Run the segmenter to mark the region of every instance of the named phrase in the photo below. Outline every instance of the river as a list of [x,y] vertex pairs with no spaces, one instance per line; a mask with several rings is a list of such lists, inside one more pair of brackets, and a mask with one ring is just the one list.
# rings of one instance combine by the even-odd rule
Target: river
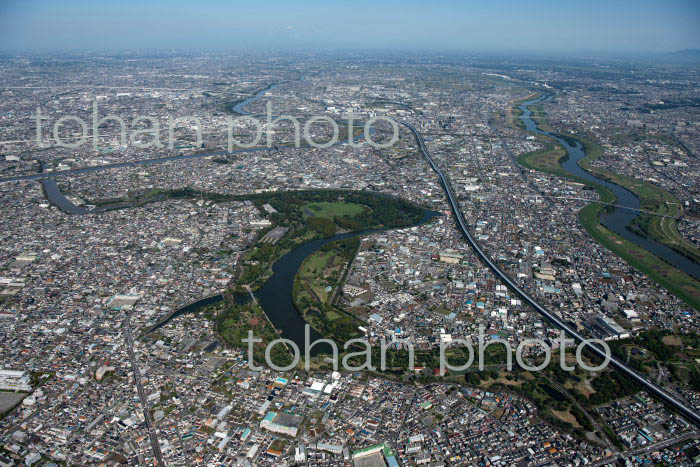
[[[244,148],[231,151],[212,151],[208,152],[204,151],[190,154],[184,154],[145,159],[92,166],[57,171],[47,172],[43,170],[38,173],[5,177],[0,177],[0,183],[19,181],[51,179],[60,176],[65,176],[75,174],[80,174],[93,172],[116,168],[132,167],[146,165],[150,165],[174,161],[199,158],[213,156],[262,151],[268,151],[275,148],[259,147],[253,148]],[[241,115],[253,115],[244,109],[246,106],[261,99],[267,92],[273,89],[281,83],[274,83],[258,91],[253,95],[239,102],[232,107],[232,112]],[[67,209],[66,211],[73,214],[83,214],[79,210],[74,212],[67,204],[63,203]]]
[[[272,266],[273,273],[263,286],[253,293],[255,297],[273,326],[281,332],[282,337],[289,339],[299,347],[303,355],[305,344],[305,326],[306,322],[298,311],[293,301],[293,287],[296,274],[304,260],[328,243],[353,237],[365,235],[385,230],[380,228],[351,232],[346,232],[308,242],[301,245],[290,251],[275,261]],[[204,298],[179,309],[152,329],[156,329],[176,317],[189,313],[197,312],[207,306],[223,301],[223,296],[220,294]],[[324,353],[330,353],[330,347],[324,344],[318,344],[311,349],[311,355],[315,356]],[[429,221],[440,213],[426,210],[421,221],[409,227],[421,225]],[[238,303],[244,303],[250,299],[248,294],[234,294],[234,300]],[[311,328],[310,333],[310,342],[324,338],[319,333]]]
[[639,214],[640,200],[634,193],[619,185],[597,177],[582,168],[579,163],[586,155],[581,142],[572,138],[573,146],[569,141],[553,133],[541,130],[533,119],[528,106],[548,100],[552,95],[544,95],[537,98],[526,101],[518,107],[523,113],[520,117],[527,131],[553,138],[566,150],[568,157],[562,163],[563,168],[570,174],[603,186],[611,190],[616,198],[615,204],[629,208],[617,207],[612,207],[601,215],[601,224],[618,235],[652,253],[663,260],[696,279],[700,279],[700,264],[669,247],[650,238],[643,237],[626,228]]
[[[383,229],[373,229],[364,231],[340,233],[330,237],[314,240],[299,246],[278,259],[272,266],[273,274],[260,289],[254,292],[255,297],[273,326],[281,332],[282,337],[292,340],[303,352],[305,340],[305,321],[294,305],[292,295],[295,275],[304,260],[327,243],[356,236],[378,231]],[[226,151],[215,152],[158,158],[132,162],[111,164],[107,166],[92,167],[49,173],[44,172],[28,176],[17,177],[16,179],[36,179],[41,181],[47,197],[58,208],[71,214],[86,214],[103,212],[107,210],[129,207],[129,203],[97,207],[91,209],[73,204],[60,189],[55,179],[56,175],[65,175],[88,172],[113,168],[152,164],[187,158],[194,158],[227,153]],[[184,314],[197,312],[210,305],[223,301],[223,295],[219,294],[206,297],[181,307],[160,321],[152,330],[159,328],[173,319]],[[278,84],[272,84],[233,106],[232,111],[242,115],[252,115],[244,108],[260,99]],[[311,354],[315,356],[324,353],[330,353],[330,347],[324,344],[318,344],[312,348]],[[244,303],[251,299],[248,294],[234,294],[235,303]],[[426,211],[422,219],[415,226],[427,222],[438,213]],[[310,342],[324,338],[319,333],[310,329]],[[253,148],[233,152],[250,152],[264,150],[269,148]],[[369,132],[375,132],[373,126]]]
[[[70,201],[60,189],[55,179],[56,177],[95,172],[109,169],[152,165],[174,161],[235,154],[277,150],[276,146],[270,147],[260,147],[236,149],[231,151],[214,151],[208,152],[204,151],[191,154],[184,154],[122,162],[57,171],[48,172],[44,170],[43,162],[39,160],[41,169],[38,173],[5,177],[0,177],[0,183],[19,181],[37,180],[41,182],[48,200],[61,210],[70,214],[84,214],[97,213],[130,207],[131,203],[125,202],[90,208],[76,205]],[[276,87],[281,83],[273,83],[257,92],[253,95],[239,102],[232,107],[232,113],[249,116],[253,115],[244,108],[261,99],[269,91]],[[375,134],[375,126],[369,128],[371,136]],[[356,141],[364,137],[356,134],[352,139]],[[337,144],[343,144],[345,140],[338,140]]]
[[[101,206],[90,208],[76,205],[66,198],[55,179],[58,176],[64,176],[74,174],[80,174],[116,168],[132,167],[140,165],[151,165],[173,161],[239,153],[243,153],[270,150],[270,148],[258,147],[259,148],[241,149],[230,151],[201,152],[192,154],[178,155],[132,161],[120,163],[116,163],[50,172],[45,172],[41,162],[41,173],[1,178],[0,181],[5,182],[28,180],[37,180],[41,182],[47,198],[56,206],[63,211],[72,214],[83,214],[96,213],[129,207],[130,203],[119,203],[106,206]],[[259,100],[269,91],[275,88],[280,83],[274,83],[258,91],[251,96],[239,102],[232,107],[233,112],[242,115],[251,115],[251,113],[245,110],[246,106]]]
[[[293,302],[292,295],[295,275],[304,260],[323,246],[331,242],[380,231],[385,229],[372,229],[355,232],[341,233],[328,237],[311,241],[296,248],[278,259],[272,266],[273,273],[263,286],[254,293],[259,303],[274,326],[282,331],[283,336],[292,340],[302,349],[304,348],[304,326],[306,322],[297,310]],[[425,211],[422,219],[416,225],[420,225],[429,221],[439,213],[431,211]],[[320,344],[312,349],[312,356],[322,352],[328,352],[329,348]],[[311,341],[323,338],[320,334],[312,330]]]
[[244,108],[249,105],[259,100],[269,91],[275,88],[279,83],[274,83],[254,93],[254,95],[243,100],[239,102],[232,107],[232,112],[242,115],[253,115]]

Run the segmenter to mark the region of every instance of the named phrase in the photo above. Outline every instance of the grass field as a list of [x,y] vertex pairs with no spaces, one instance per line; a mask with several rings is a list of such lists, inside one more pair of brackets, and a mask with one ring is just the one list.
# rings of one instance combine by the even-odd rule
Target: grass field
[[22,393],[6,392],[0,392],[0,415],[8,411],[17,405],[27,394]]
[[334,272],[337,273],[345,263],[343,259],[335,250],[330,251],[318,251],[305,260],[302,264],[297,274],[298,279],[302,281],[303,289],[302,294],[316,294],[314,298],[325,304],[328,299],[328,294],[325,289],[329,285],[333,286],[330,279],[332,278]]
[[323,217],[331,219],[336,216],[354,216],[364,211],[367,207],[359,204],[340,202],[327,202],[315,202],[307,203],[304,207],[305,215],[310,216]]
[[562,421],[566,422],[570,424],[575,428],[582,426],[578,422],[575,416],[568,411],[558,411],[550,408],[551,413],[557,418]]
[[543,171],[561,176],[566,176],[567,174],[561,166],[561,160],[566,157],[566,152],[562,147],[549,144],[546,147],[540,150],[523,154],[517,158],[519,163],[525,167],[535,170]]
[[536,123],[538,127],[544,131],[550,132],[554,131],[552,127],[548,124],[545,114],[543,104],[534,104],[536,105],[527,106],[532,113],[531,118]]
[[343,279],[347,266],[354,256],[359,245],[359,241],[356,237],[330,243],[306,258],[298,270],[294,280],[293,297],[295,305],[307,322],[323,336],[342,341],[344,337],[356,337],[357,326],[363,324],[354,317],[333,305],[335,294],[338,288],[342,286]]
[[[580,222],[589,234],[597,241],[694,308],[700,309],[700,282],[635,244],[624,239],[600,224],[600,216],[607,206],[594,202],[580,210],[578,216]],[[580,167],[594,174],[626,188],[636,194],[640,199],[641,209],[651,212],[675,217],[681,214],[680,202],[675,196],[652,183],[594,168],[591,163],[603,156],[605,148],[589,139],[575,136],[584,146],[586,157],[579,162]],[[540,150],[518,156],[518,162],[525,167],[563,177],[588,185],[598,193],[601,203],[615,203],[616,199],[612,191],[602,186],[571,175],[561,167],[561,161],[566,154],[562,147],[549,140],[546,147]],[[700,259],[700,253],[678,233],[675,219],[650,214],[639,216],[636,226],[652,238],[693,258]],[[537,124],[541,127],[544,116],[543,112]]]
[[533,92],[533,93],[525,97],[515,101],[508,107],[506,118],[507,120],[507,124],[515,128],[524,130],[525,128],[523,122],[519,117],[524,113],[517,107],[521,104],[526,101],[540,97],[540,92]]
[[593,167],[590,163],[602,156],[604,149],[600,145],[585,138],[578,138],[583,142],[587,155],[580,163],[583,168],[596,175],[626,188],[639,197],[640,201],[640,209],[670,217],[663,217],[659,215],[647,214],[640,214],[636,221],[635,225],[643,234],[668,246],[695,260],[700,262],[700,250],[682,237],[678,230],[676,220],[682,213],[681,201],[671,193],[652,183]]
[[524,124],[520,118],[524,113],[517,107],[512,107],[508,114],[508,118],[511,125],[517,128],[524,130],[525,128]]

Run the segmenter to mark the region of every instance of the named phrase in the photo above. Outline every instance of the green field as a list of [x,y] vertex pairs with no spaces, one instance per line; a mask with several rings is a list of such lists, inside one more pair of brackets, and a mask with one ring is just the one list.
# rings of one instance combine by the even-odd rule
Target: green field
[[517,129],[525,130],[524,124],[519,117],[524,113],[517,107],[522,103],[532,99],[538,98],[541,94],[538,92],[533,92],[533,93],[525,97],[512,102],[508,108],[506,118],[507,124]]
[[[313,239],[331,236],[341,229],[345,231],[357,231],[370,228],[406,226],[417,222],[422,217],[423,209],[402,200],[369,193],[337,190],[278,192],[248,196],[258,207],[269,202],[277,212],[271,215],[272,226],[260,232],[257,243],[244,255],[238,267],[234,287],[236,291],[243,292],[246,285],[255,290],[263,285],[272,273],[271,266],[281,256],[295,247]],[[277,226],[288,227],[287,233],[275,243],[264,242],[260,241],[266,232]]]
[[568,173],[562,168],[561,163],[562,159],[566,157],[566,151],[560,146],[556,146],[552,144],[548,144],[543,149],[519,155],[517,159],[522,166],[535,170],[543,171],[560,176],[568,176]]
[[337,216],[354,216],[363,212],[367,209],[367,207],[359,204],[342,202],[327,202],[315,202],[307,203],[304,207],[304,212],[305,216],[325,217],[326,218],[331,219]]
[[342,286],[347,267],[354,257],[360,242],[358,238],[354,237],[348,239],[337,241],[327,244],[304,260],[295,277],[293,292],[293,299],[296,307],[310,325],[325,337],[333,338],[340,342],[360,336],[357,327],[364,323],[332,304],[338,288]]
[[339,255],[337,251],[333,250],[331,251],[318,251],[305,260],[297,274],[297,277],[304,282],[305,287],[309,287],[306,292],[325,305],[328,299],[328,293],[325,289],[329,286],[333,287],[337,281],[336,273],[346,264],[343,258]]
[[[253,351],[255,362],[265,362],[265,349],[268,344],[279,337],[278,333],[269,321],[261,307],[254,300],[244,304],[238,304],[230,300],[211,306],[205,313],[213,318],[216,331],[224,343],[235,348],[246,348],[242,340],[247,338],[249,329],[253,331],[256,337],[262,338],[262,342],[254,344]],[[285,346],[279,345],[272,347],[271,358],[274,363],[281,366],[287,365],[292,362],[292,357]]]
[[[592,167],[592,162],[604,155],[604,147],[590,140],[577,135],[576,139],[582,142],[587,156],[578,163],[582,168],[596,175],[626,188],[636,194],[640,199],[641,209],[654,213],[673,216],[668,218],[652,214],[640,215],[635,226],[638,231],[693,258],[700,258],[699,250],[684,239],[678,231],[675,218],[682,213],[680,201],[669,192],[651,183]],[[578,215],[579,220],[588,233],[597,241],[694,308],[700,309],[700,282],[670,265],[641,247],[624,239],[600,224],[600,216],[607,208],[604,204],[594,203],[583,208]],[[547,142],[546,148],[518,156],[518,162],[525,167],[577,181],[593,188],[598,194],[602,203],[616,203],[616,198],[611,190],[597,184],[571,175],[561,167],[561,161],[566,154],[563,148],[551,139],[537,135],[540,139]],[[537,124],[541,126],[544,116],[543,112]]]
[[554,132],[553,128],[547,122],[545,114],[543,105],[541,103],[528,106],[528,108],[532,113],[531,118],[537,125],[541,130],[549,132]]
[[580,163],[581,167],[596,175],[626,188],[639,197],[641,209],[650,213],[655,213],[659,215],[641,213],[633,225],[637,227],[638,232],[670,247],[695,260],[700,262],[700,250],[682,237],[678,230],[676,220],[683,212],[680,200],[664,189],[652,183],[593,167],[591,162],[603,155],[604,148],[596,143],[584,138],[579,138],[584,145],[587,155]]
[[520,129],[525,130],[524,124],[520,118],[524,113],[517,107],[512,107],[510,110],[509,119],[513,127]]
[[[425,214],[424,208],[402,199],[368,192],[341,190],[318,190],[256,193],[235,196],[224,194],[202,192],[187,188],[175,190],[155,190],[142,199],[146,202],[156,202],[166,199],[207,199],[215,202],[252,201],[264,213],[263,205],[268,203],[277,211],[266,216],[273,222],[271,226],[258,232],[258,240],[241,259],[222,302],[204,309],[203,314],[215,322],[215,329],[223,342],[233,348],[245,348],[242,341],[252,329],[256,336],[263,338],[263,342],[254,346],[254,360],[263,363],[266,344],[280,336],[256,301],[237,305],[231,292],[247,293],[263,285],[271,273],[271,265],[288,251],[311,240],[327,237],[326,228],[330,226],[356,231],[372,228],[400,228],[416,224]],[[347,264],[354,258],[360,241],[355,237],[326,244],[304,262],[296,278],[294,297],[297,307],[322,334],[343,342],[360,334],[357,328],[363,322],[332,305],[334,293],[343,281]],[[277,364],[283,366],[291,362],[291,355],[285,346],[273,346],[272,360]],[[275,242],[260,241],[268,231],[278,226],[287,227],[287,232]],[[303,294],[297,294],[303,276]],[[303,212],[308,209],[312,214],[308,216]],[[326,290],[330,284],[330,293]]]

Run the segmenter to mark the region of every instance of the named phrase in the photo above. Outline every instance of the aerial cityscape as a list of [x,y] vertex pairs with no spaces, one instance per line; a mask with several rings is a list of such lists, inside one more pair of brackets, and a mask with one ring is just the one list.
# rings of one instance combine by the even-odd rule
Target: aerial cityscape
[[573,466],[700,465],[700,33],[700,6],[692,1],[561,4],[557,2],[364,2],[185,2],[9,1],[0,8],[0,417],[0,466]]

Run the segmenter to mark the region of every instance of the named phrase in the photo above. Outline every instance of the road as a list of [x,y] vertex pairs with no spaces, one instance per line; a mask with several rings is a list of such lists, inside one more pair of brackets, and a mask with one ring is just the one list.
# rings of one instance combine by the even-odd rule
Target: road
[[[588,203],[597,203],[603,205],[619,208],[650,215],[673,219],[677,219],[677,216],[671,216],[651,211],[635,208],[613,203],[603,202],[597,199],[578,197],[564,196],[542,195],[523,195],[524,198],[536,198],[564,200],[584,201]],[[676,203],[667,203],[671,205]]]
[[603,466],[603,465],[614,464],[619,458],[623,459],[650,453],[688,440],[696,438],[699,436],[697,432],[689,432],[676,437],[672,438],[656,443],[638,448],[634,450],[621,453],[617,453],[611,456],[591,464],[592,467]]
[[[584,343],[588,349],[603,360],[607,357],[606,352],[600,347],[589,342],[563,320],[540,304],[516,283],[504,272],[497,266],[474,239],[469,231],[461,210],[447,178],[431,157],[421,134],[410,123],[400,122],[413,133],[421,151],[433,170],[437,174],[451,208],[459,229],[471,247],[482,261],[513,291],[524,301],[530,305],[540,314],[557,327],[563,330],[577,342]],[[692,409],[665,390],[615,357],[610,355],[609,365],[634,381],[659,398],[678,412],[689,421],[700,428],[700,416]]]
[[151,415],[148,409],[147,400],[141,380],[140,372],[133,348],[134,342],[130,321],[130,312],[127,312],[124,322],[125,339],[127,346],[127,350],[141,406],[147,426],[149,437],[155,457],[159,466],[165,466],[161,449]]

